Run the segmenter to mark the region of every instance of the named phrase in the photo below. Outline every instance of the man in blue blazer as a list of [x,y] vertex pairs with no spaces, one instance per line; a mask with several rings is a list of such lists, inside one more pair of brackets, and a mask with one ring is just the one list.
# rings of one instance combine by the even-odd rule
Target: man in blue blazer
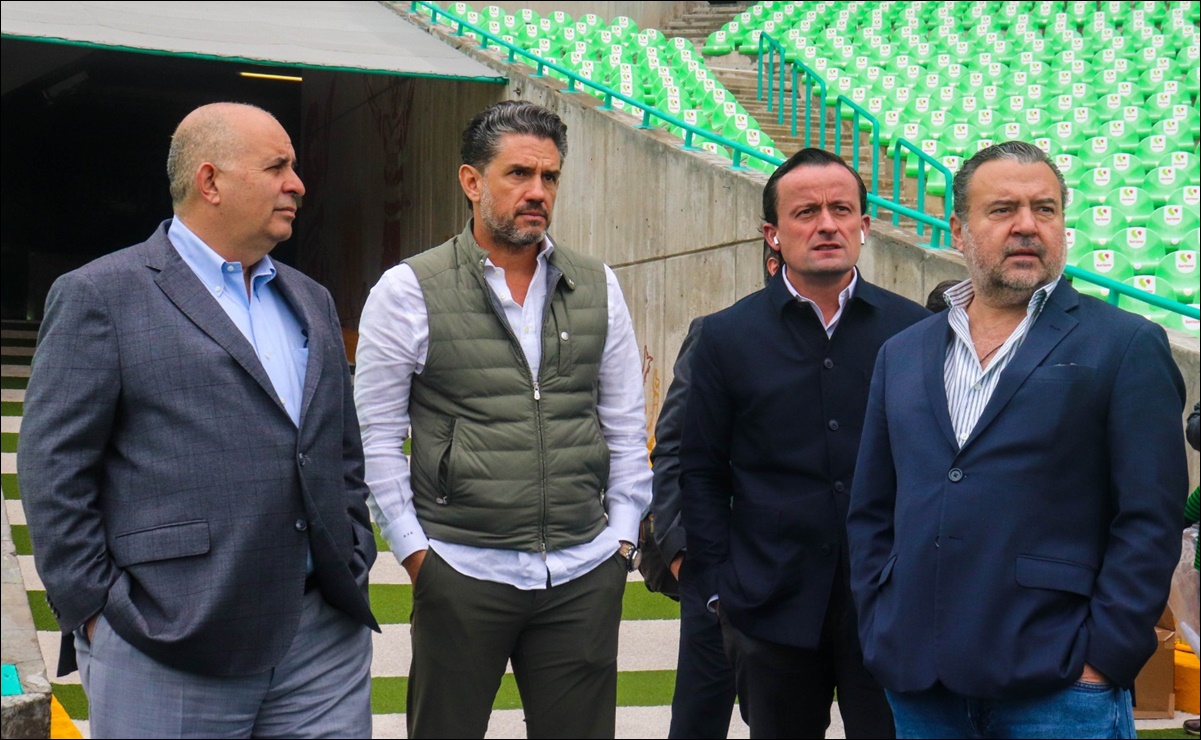
[[26,398],[18,467],[37,569],[64,636],[61,673],[78,668],[89,702],[92,737],[370,737],[370,628],[378,628],[369,608],[366,582],[376,551],[367,511],[362,449],[338,319],[330,294],[317,283],[267,256],[274,246],[289,237],[303,190],[289,136],[272,115],[251,106],[213,103],[188,114],[173,135],[167,165],[175,214],[142,244],[112,253],[58,279],[50,291]]
[[1161,327],[1080,293],[1061,277],[1065,261],[1063,177],[1040,149],[1020,141],[985,148],[966,163],[954,181],[953,241],[965,259],[971,278],[946,292],[951,308],[886,342],[876,363],[848,522],[853,586],[866,665],[888,690],[900,737],[1134,737],[1129,688],[1156,644],[1154,626],[1162,612],[1179,549],[1179,502],[1187,489],[1186,462],[1179,428],[1185,389]]
[[929,315],[921,306],[866,282],[855,266],[870,225],[863,182],[838,156],[812,148],[795,153],[770,178],[763,194],[764,238],[780,255],[783,267],[764,289],[705,319],[694,349],[680,451],[687,575],[718,615],[743,714],[754,737],[823,737],[836,688],[847,737],[892,737],[893,729],[887,699],[863,666],[849,591],[845,520],[871,372],[877,350],[887,338]]

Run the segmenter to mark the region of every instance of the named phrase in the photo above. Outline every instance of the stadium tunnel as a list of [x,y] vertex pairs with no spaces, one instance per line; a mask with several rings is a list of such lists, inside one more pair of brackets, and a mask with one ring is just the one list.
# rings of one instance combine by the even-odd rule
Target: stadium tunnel
[[293,138],[307,194],[292,238],[272,254],[324,283],[334,294],[344,325],[354,328],[368,290],[387,267],[458,232],[468,214],[457,185],[458,133],[474,112],[505,95],[505,77],[423,32],[378,2],[233,3],[4,2],[2,36],[2,178],[0,228],[3,267],[0,290],[4,319],[40,319],[48,288],[57,276],[104,254],[144,240],[171,211],[164,164],[172,130],[189,111],[207,102],[232,101],[255,104],[273,113]]

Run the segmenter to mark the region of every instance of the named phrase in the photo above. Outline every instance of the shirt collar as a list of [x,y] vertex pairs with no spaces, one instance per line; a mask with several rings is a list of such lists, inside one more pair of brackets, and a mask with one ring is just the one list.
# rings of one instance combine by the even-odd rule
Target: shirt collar
[[[858,280],[858,273],[857,268],[852,268],[852,278],[849,284],[840,293],[838,298],[839,304],[839,310],[836,315],[840,314],[842,310],[853,295],[857,286]],[[787,277],[787,266],[782,264],[781,269],[783,273],[783,281],[790,294],[796,299],[801,302],[817,307],[817,305],[814,301],[799,293]],[[822,313],[818,310],[819,315]]]
[[[966,311],[974,297],[974,287],[970,278],[948,289],[943,295],[951,310]],[[1027,305],[1027,316],[1033,316],[1039,314],[1052,293],[1059,283],[1061,276],[1057,276],[1054,280],[1034,291]]]
[[[549,236],[545,235],[539,249],[536,259],[539,265],[545,264],[554,251],[555,247]],[[498,269],[489,256],[485,258],[484,265],[485,270]]]
[[[229,262],[225,260],[185,225],[179,217],[174,216],[168,229],[168,238],[182,258],[210,291],[214,290],[232,276],[241,281],[241,273],[244,266],[238,262]],[[269,255],[265,255],[255,266],[251,274],[252,282],[255,289],[276,277],[277,271]]]

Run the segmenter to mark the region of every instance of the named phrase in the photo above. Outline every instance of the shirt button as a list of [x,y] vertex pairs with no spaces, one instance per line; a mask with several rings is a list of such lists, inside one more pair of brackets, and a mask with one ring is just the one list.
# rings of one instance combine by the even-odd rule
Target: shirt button
[[298,518],[295,523],[294,526],[297,531],[302,532],[306,531],[308,527],[308,522],[303,518]]
[[834,367],[834,363],[832,359],[826,358],[823,362],[823,366],[827,369],[831,369]]
[[958,482],[962,480],[964,476],[963,470],[956,468],[952,468],[948,473],[948,479],[952,482]]
[[230,273],[232,273],[236,271],[236,267],[232,265],[227,265],[226,267],[226,271]]
[[841,493],[845,491],[845,485],[840,481],[836,481],[833,487],[835,492]]
[[830,420],[828,423],[828,428],[832,431],[836,431],[839,427],[839,423],[835,420]]
[[972,390],[977,392],[981,390],[982,388],[982,384],[978,382],[972,386]]

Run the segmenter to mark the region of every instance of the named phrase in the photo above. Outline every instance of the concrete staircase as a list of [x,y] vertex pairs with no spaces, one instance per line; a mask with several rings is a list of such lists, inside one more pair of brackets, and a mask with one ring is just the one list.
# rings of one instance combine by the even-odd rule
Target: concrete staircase
[[[763,132],[771,137],[782,152],[790,154],[806,146],[804,135],[804,120],[798,120],[796,137],[791,135],[790,108],[791,80],[787,81],[785,89],[785,118],[783,124],[778,123],[778,113],[775,107],[769,112],[765,101],[758,100],[757,58],[735,53],[718,57],[705,57],[708,67],[758,122]],[[663,31],[667,37],[682,36],[691,40],[699,53],[708,36],[755,3],[738,2],[734,3],[705,3],[667,24]],[[827,130],[826,149],[834,150],[834,135],[840,136],[842,156],[849,161],[853,150],[853,135],[848,121],[836,126],[832,109],[825,112]],[[891,199],[893,186],[892,164],[885,151],[881,151],[878,190],[881,196]],[[860,141],[860,160],[858,169],[871,189],[871,159],[870,136],[865,134]],[[812,146],[819,146],[820,113],[815,108],[811,116]],[[902,204],[911,205],[915,202],[913,183],[902,187]],[[928,199],[928,211],[941,210],[941,199]]]

